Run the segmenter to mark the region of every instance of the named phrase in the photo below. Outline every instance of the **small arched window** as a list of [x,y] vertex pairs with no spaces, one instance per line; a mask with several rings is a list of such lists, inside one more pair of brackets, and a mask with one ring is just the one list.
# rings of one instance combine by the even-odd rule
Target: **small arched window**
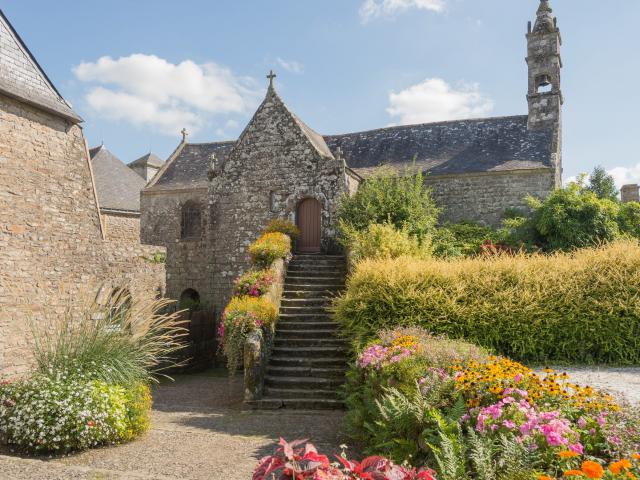
[[188,201],[182,206],[181,217],[181,239],[192,239],[201,237],[202,230],[201,219],[201,209],[199,204],[192,201]]

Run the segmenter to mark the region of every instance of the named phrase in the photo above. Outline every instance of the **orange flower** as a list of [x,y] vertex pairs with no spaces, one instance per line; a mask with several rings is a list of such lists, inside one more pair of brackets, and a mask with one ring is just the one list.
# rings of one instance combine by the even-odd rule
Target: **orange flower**
[[558,453],[558,456],[562,458],[571,458],[579,456],[579,454],[575,452],[566,450],[568,451],[562,451]]
[[553,478],[545,475],[539,475],[537,479],[538,480],[554,480]]
[[578,470],[569,470],[564,472],[563,477],[571,477],[576,476],[583,477],[584,475],[582,471]]
[[638,453],[636,453],[632,455],[632,458],[636,460],[640,460],[640,454]]
[[613,473],[617,475],[621,473],[624,470],[628,470],[632,468],[632,464],[629,460],[625,459],[619,460],[621,461],[611,463],[609,466],[609,470]]
[[582,471],[588,478],[597,479],[602,478],[604,474],[604,470],[602,466],[598,463],[591,461],[585,461],[582,465]]

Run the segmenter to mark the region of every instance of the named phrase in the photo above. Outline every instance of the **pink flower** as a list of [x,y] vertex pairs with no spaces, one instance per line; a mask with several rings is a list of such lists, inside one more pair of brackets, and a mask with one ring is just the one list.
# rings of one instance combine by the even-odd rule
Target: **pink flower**
[[584,453],[584,449],[583,445],[579,443],[575,443],[568,446],[568,449],[573,452],[577,453],[580,455],[582,455]]
[[519,373],[517,374],[516,374],[514,378],[514,382],[517,383],[521,382],[524,377],[523,374]]
[[506,420],[503,422],[503,426],[509,429],[514,429],[516,426],[515,422],[514,422],[510,420]]

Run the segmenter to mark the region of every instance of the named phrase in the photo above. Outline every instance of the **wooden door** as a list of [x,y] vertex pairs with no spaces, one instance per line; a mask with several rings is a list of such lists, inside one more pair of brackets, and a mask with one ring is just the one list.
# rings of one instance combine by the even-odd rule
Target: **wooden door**
[[311,198],[303,200],[298,206],[297,213],[297,223],[300,230],[300,235],[298,241],[297,250],[302,253],[315,253],[320,252],[321,242],[321,206],[320,202]]

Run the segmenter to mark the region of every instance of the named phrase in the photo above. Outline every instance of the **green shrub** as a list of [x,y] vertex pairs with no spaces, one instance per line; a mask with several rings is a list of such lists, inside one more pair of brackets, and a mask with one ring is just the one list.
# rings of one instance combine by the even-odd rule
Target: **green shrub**
[[257,331],[261,332],[263,327],[268,327],[277,320],[277,309],[271,301],[263,297],[253,297],[245,296],[232,298],[225,310],[222,317],[223,327],[220,331],[223,351],[227,359],[227,366],[232,375],[242,363],[245,340],[249,334]]
[[86,378],[102,381],[109,384],[131,385],[153,382],[161,370],[174,365],[173,355],[185,346],[182,339],[188,332],[183,327],[178,313],[164,313],[173,302],[165,299],[155,300],[134,300],[123,290],[105,305],[96,298],[86,307],[77,308],[70,303],[62,316],[49,320],[31,321],[34,340],[34,353],[38,372],[45,375],[59,374],[75,376],[78,372]]
[[623,241],[599,248],[579,250],[571,254],[498,256],[494,258],[476,258],[453,261],[421,260],[402,258],[394,260],[368,260],[359,264],[349,279],[346,292],[335,302],[336,316],[347,338],[353,339],[356,345],[363,345],[382,329],[398,326],[421,326],[433,333],[466,340],[521,361],[544,363],[548,361],[614,364],[636,364],[640,362],[640,247],[636,241]]
[[339,217],[342,223],[358,231],[365,231],[370,224],[377,224],[390,223],[398,229],[407,231],[409,235],[416,236],[421,240],[433,233],[436,224],[439,211],[431,198],[429,189],[425,185],[422,170],[414,167],[405,169],[403,176],[389,169],[380,169],[373,177],[366,180],[358,189],[355,195],[343,198],[339,210]]
[[27,451],[64,453],[132,439],[147,430],[149,425],[150,401],[149,388],[139,383],[128,390],[121,386],[81,379],[79,375],[69,376],[59,372],[51,375],[38,374],[27,380],[0,385],[0,433],[9,443]]
[[343,244],[350,249],[351,259],[355,262],[369,258],[397,258],[401,256],[412,256],[420,258],[427,258],[431,256],[430,244],[426,238],[421,243],[418,238],[409,234],[406,230],[399,230],[391,224],[371,224],[366,229],[361,231],[344,224],[341,226]]
[[289,236],[283,233],[275,232],[273,233],[266,233],[259,237],[255,242],[250,245],[248,250],[252,263],[262,268],[267,268],[278,259],[287,257],[291,251],[291,240]]
[[599,198],[596,194],[576,182],[564,188],[555,190],[546,200],[540,200],[530,197],[526,199],[531,211],[529,216],[519,219],[508,219],[502,232],[505,240],[509,241],[512,246],[534,246],[546,251],[568,251],[578,248],[590,247],[615,240],[621,235],[618,223],[619,203],[613,200]]
[[433,241],[434,256],[438,257],[449,258],[474,255],[480,253],[483,242],[489,240],[495,243],[500,240],[498,233],[492,228],[469,222],[454,224],[446,224],[436,230]]
[[618,219],[619,226],[622,233],[631,237],[640,239],[640,202],[630,202],[621,204]]
[[299,237],[300,231],[298,227],[294,224],[286,220],[280,219],[272,219],[262,233],[282,233],[287,235],[294,241]]
[[587,190],[594,193],[599,199],[606,199],[614,201],[618,201],[618,193],[613,176],[609,175],[602,166],[596,166],[589,177],[586,189]]

